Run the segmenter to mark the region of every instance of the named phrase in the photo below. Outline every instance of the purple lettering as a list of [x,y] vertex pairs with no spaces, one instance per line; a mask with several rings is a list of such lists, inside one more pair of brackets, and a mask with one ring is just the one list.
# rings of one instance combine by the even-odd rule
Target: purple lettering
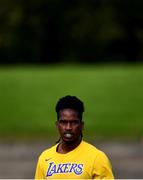
[[74,170],[77,166],[77,164],[73,163],[69,171],[70,172],[72,172],[73,171],[74,173]]
[[52,176],[51,170],[50,170],[52,166],[53,162],[51,162],[50,164],[49,162],[49,167],[47,173],[46,177],[47,176]]
[[77,168],[74,170],[74,173],[78,175],[80,175],[83,171],[83,164],[78,164]]
[[71,164],[70,163],[66,163],[68,164],[65,164],[64,173],[68,173],[69,172],[69,168]]
[[52,176],[53,174],[68,173],[73,173],[77,175],[78,175],[82,174],[83,170],[83,164],[78,164],[74,163],[70,164],[72,163],[58,164],[53,163],[55,162],[50,162],[48,168],[46,176]]
[[60,164],[59,163],[58,168],[56,173],[63,173],[62,167],[63,168],[65,164]]

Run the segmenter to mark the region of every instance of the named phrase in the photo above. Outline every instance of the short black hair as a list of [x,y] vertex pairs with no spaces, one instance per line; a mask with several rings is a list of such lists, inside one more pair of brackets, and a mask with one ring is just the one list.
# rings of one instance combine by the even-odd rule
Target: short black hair
[[84,105],[82,101],[78,98],[76,96],[72,96],[68,95],[67,96],[60,98],[56,105],[55,109],[57,113],[57,119],[59,119],[59,114],[60,110],[66,109],[70,108],[68,109],[72,109],[78,112],[79,119],[82,120],[82,115],[84,111]]

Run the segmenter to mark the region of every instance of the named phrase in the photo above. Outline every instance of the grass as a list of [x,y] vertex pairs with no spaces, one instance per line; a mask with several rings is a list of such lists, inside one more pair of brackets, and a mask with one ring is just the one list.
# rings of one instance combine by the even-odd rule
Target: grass
[[85,115],[84,113],[85,128],[84,132],[87,137],[92,139],[97,137],[106,138],[141,138],[143,134],[143,65],[129,66],[130,65],[122,66],[117,65],[103,66],[81,66],[42,66],[36,67],[32,66],[10,67],[1,67],[0,70],[0,137],[9,137],[20,138],[24,137],[29,138],[36,138],[40,137],[51,138],[57,136],[57,133],[55,129],[55,125],[56,115],[54,110],[57,100],[61,97],[69,94],[77,96],[83,100],[85,104]]

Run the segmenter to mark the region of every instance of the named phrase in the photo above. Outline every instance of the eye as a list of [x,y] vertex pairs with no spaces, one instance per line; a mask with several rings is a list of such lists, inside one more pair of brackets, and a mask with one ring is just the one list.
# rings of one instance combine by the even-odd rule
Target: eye
[[70,123],[74,126],[81,124],[80,123],[80,121],[78,120],[74,120]]
[[65,125],[67,122],[63,120],[61,120],[58,122],[62,125]]
[[68,123],[73,126],[79,125],[80,123],[80,121],[78,120],[66,121],[68,120],[59,120],[59,124],[63,126],[68,124]]

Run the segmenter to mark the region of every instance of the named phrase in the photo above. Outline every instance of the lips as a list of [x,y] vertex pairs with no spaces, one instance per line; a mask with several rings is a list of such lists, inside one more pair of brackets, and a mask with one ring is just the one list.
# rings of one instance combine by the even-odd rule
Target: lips
[[65,132],[67,133],[64,133],[64,137],[68,138],[72,138],[73,136],[73,134],[68,132],[69,133]]

